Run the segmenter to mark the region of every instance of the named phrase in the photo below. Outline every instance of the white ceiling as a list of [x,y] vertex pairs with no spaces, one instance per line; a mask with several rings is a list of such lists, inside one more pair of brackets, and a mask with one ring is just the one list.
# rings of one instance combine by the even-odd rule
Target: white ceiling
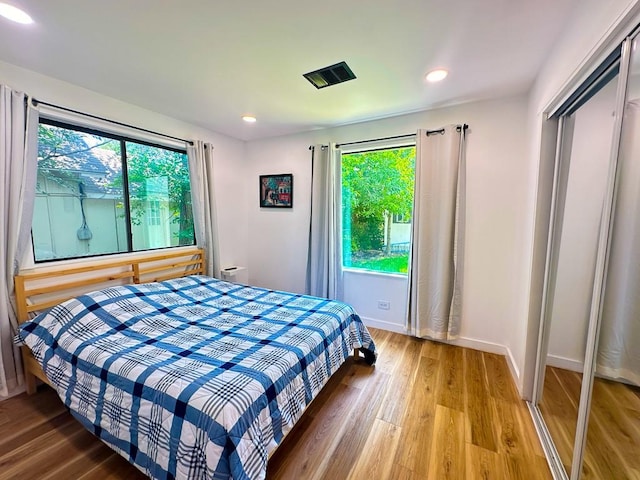
[[[470,101],[526,92],[572,12],[579,7],[579,0],[331,0],[315,1],[293,0],[1,0],[23,8],[35,19],[35,25],[21,26],[0,18],[0,60],[48,75],[118,99],[240,139],[248,140],[344,124]],[[345,60],[358,79],[317,91],[301,74]],[[448,78],[440,84],[427,84],[423,77],[430,69],[443,66],[451,70]],[[247,125],[239,117],[247,112],[258,116],[257,124]]]

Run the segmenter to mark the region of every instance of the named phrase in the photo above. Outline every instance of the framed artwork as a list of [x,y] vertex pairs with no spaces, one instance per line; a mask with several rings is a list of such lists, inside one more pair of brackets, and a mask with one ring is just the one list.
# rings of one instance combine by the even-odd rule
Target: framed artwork
[[269,208],[292,208],[293,204],[293,174],[274,174],[272,175],[260,175],[259,179],[260,189],[260,207]]

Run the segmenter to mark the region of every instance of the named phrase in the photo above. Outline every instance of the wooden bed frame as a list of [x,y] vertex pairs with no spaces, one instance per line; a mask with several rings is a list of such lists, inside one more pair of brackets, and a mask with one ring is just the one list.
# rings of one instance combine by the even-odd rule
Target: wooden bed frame
[[[205,274],[205,253],[203,249],[193,247],[167,253],[166,251],[145,255],[111,258],[99,261],[90,261],[22,271],[15,277],[15,291],[19,324],[27,321],[38,313],[76,296],[113,285],[134,284],[162,281],[197,274]],[[26,345],[21,347],[27,394],[35,394],[38,379],[51,386],[42,368]],[[355,359],[359,358],[359,349],[355,348],[353,354]],[[270,458],[277,449],[275,449],[269,452]]]
[[[24,271],[15,276],[15,288],[18,322],[23,323],[39,312],[43,311],[78,295],[113,285],[126,284],[136,284],[160,281],[196,274],[205,274],[205,257],[203,249],[192,247],[169,252],[165,250],[152,254],[112,258],[104,260],[70,264]],[[28,347],[22,346],[22,354],[27,393],[32,395],[36,390],[36,378],[50,384],[41,368]]]

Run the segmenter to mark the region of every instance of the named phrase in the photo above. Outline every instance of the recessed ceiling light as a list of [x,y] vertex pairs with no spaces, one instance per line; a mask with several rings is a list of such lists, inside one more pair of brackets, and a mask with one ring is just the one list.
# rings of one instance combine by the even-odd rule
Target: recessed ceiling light
[[430,72],[426,75],[426,80],[433,83],[433,82],[437,82],[441,81],[448,76],[448,71],[444,69],[437,69]]
[[255,116],[251,115],[243,115],[242,118],[242,120],[248,123],[255,123],[257,120]]
[[32,24],[33,20],[27,13],[20,9],[11,5],[4,3],[0,3],[0,15],[12,21],[22,24]]

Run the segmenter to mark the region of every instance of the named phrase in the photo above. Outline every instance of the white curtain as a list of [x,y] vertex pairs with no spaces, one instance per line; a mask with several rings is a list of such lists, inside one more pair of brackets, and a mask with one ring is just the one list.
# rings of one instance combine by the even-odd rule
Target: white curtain
[[455,125],[451,125],[435,132],[418,130],[416,140],[416,164],[410,276],[409,281],[409,329],[414,336],[445,340],[456,338],[459,332],[462,294],[462,273],[464,256],[465,192],[466,171],[465,162],[465,129]]
[[195,141],[193,145],[187,147],[189,163],[192,201],[194,213],[194,226],[197,245],[205,250],[206,258],[206,274],[217,278],[220,276],[219,251],[217,232],[217,223],[215,199],[213,164],[213,145],[201,141]]
[[340,212],[341,208],[341,194],[340,151],[335,144],[312,146],[312,185],[311,214],[307,271],[306,292],[311,295],[327,298],[336,299],[342,299],[342,260]]
[[33,214],[37,169],[37,140],[38,118],[37,110],[27,104],[27,97],[24,93],[12,91],[9,87],[0,84],[0,247],[2,251],[0,258],[0,267],[2,274],[0,281],[0,368],[0,396],[10,396],[23,382],[23,371],[18,348],[13,345],[13,338],[17,329],[14,288],[14,276],[19,270],[25,247],[30,244],[29,239]]
[[619,156],[617,197],[610,242],[610,251],[595,372],[600,375],[640,385],[640,285],[640,263],[637,258],[640,251],[640,163],[638,159],[640,152],[640,103],[632,100],[625,105],[624,128]]

